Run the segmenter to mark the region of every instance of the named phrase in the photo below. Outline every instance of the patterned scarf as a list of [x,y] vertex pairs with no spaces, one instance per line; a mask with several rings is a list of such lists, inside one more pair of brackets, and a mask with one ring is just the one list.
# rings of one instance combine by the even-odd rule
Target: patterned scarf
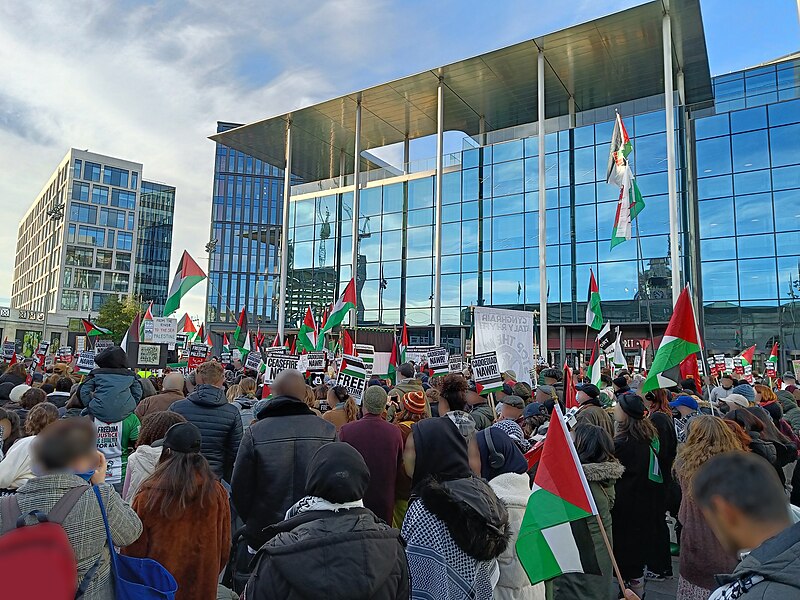
[[735,600],[746,594],[756,585],[764,580],[764,577],[760,575],[752,575],[752,576],[734,581],[719,588],[710,596],[709,600]]
[[346,510],[354,508],[364,508],[363,499],[339,504],[330,502],[320,497],[314,496],[305,496],[289,508],[285,516],[285,521],[302,513],[312,511],[330,511],[337,512],[341,510]]

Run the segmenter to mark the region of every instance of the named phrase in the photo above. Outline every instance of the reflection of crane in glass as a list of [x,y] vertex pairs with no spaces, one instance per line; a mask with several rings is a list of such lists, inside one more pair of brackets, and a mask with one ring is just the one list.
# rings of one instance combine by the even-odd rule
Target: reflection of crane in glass
[[[370,217],[359,216],[361,222],[356,242],[357,258],[357,268],[355,277],[357,300],[357,318],[362,321],[364,317],[364,308],[361,293],[366,280],[367,262],[366,256],[360,253],[360,243],[362,239],[371,237],[370,226]],[[342,208],[349,218],[353,218],[352,208],[345,205]]]
[[325,267],[327,256],[327,246],[325,242],[329,239],[331,234],[330,219],[330,212],[327,206],[325,209],[325,214],[323,217],[321,210],[318,209],[319,217],[321,221],[320,235],[321,241],[318,252],[318,262],[321,267]]

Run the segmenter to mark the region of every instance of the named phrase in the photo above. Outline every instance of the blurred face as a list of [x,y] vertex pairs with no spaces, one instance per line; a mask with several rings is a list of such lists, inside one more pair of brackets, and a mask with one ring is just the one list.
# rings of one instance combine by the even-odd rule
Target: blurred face
[[327,393],[327,396],[326,396],[328,404],[331,408],[335,407],[338,403],[338,400],[335,394],[331,388]]
[[620,405],[616,404],[614,407],[614,415],[615,421],[621,423],[627,421],[627,416]]
[[551,398],[550,394],[545,393],[537,389],[535,396],[535,401],[540,403],[543,404],[548,400]]
[[747,547],[746,542],[742,540],[741,531],[744,520],[744,516],[738,509],[719,497],[711,497],[711,507],[702,509],[705,518],[723,548],[729,553],[734,554]]
[[500,419],[506,419],[515,420],[519,418],[522,414],[522,409],[518,409],[511,406],[507,404],[501,403],[499,411]]
[[758,404],[759,403],[762,401],[762,394],[757,388],[755,391],[755,400]]
[[579,391],[577,394],[577,400],[579,404],[583,404],[591,399],[590,396],[583,391]]
[[723,388],[723,389],[728,390],[732,388],[732,384],[733,384],[732,380],[727,378],[722,378],[720,383]]

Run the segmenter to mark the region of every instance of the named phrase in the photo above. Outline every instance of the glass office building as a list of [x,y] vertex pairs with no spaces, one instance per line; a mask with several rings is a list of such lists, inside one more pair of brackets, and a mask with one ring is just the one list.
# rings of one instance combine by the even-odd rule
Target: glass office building
[[143,302],[153,302],[154,314],[158,315],[162,314],[171,280],[170,266],[175,198],[175,187],[164,184],[142,181],[140,193],[135,270],[133,290],[134,295]]
[[[546,304],[548,348],[557,362],[585,347],[585,308],[590,268],[599,280],[605,318],[621,326],[631,354],[649,337],[662,335],[672,310],[673,273],[693,287],[709,351],[733,354],[752,344],[767,355],[773,341],[780,341],[785,358],[800,357],[796,312],[800,312],[800,135],[800,68],[794,59],[711,79],[709,72],[699,4],[693,0],[671,2],[675,41],[674,129],[668,133],[661,50],[662,3],[653,2],[548,36],[230,131],[213,138],[283,167],[287,126],[292,130],[292,170],[305,181],[290,188],[286,328],[296,328],[307,303],[319,308],[333,302],[352,275],[355,118],[343,119],[363,104],[368,120],[361,127],[360,150],[436,132],[436,84],[444,87],[444,129],[464,131],[463,150],[443,156],[440,171],[434,161],[404,161],[399,171],[361,165],[357,243],[358,326],[391,328],[407,323],[417,343],[433,342],[438,303],[442,344],[462,351],[471,323],[470,306],[483,305],[538,312]],[[620,113],[634,146],[629,159],[646,204],[628,242],[609,247],[619,191],[605,181],[615,110]],[[537,53],[545,59],[544,177],[540,177],[537,108]],[[677,252],[671,252],[668,143],[675,148]],[[437,170],[441,175],[441,294],[436,294]],[[600,49],[602,39],[616,39],[618,52],[613,65]],[[545,191],[546,238],[540,240],[540,181]],[[540,263],[539,243],[546,244],[546,262]]]
[[[251,325],[274,328],[277,311],[275,301],[276,280],[278,276],[278,244],[282,216],[283,170],[245,153],[218,143],[216,147],[209,251],[208,288],[206,322],[213,332],[232,331],[241,308],[247,307]],[[222,132],[238,127],[235,123],[218,122],[217,131]]]

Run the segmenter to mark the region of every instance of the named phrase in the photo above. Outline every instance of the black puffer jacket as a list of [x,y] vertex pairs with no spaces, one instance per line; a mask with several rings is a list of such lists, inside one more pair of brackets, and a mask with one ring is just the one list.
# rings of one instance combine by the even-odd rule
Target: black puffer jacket
[[249,582],[246,593],[247,600],[263,600],[279,598],[289,600],[324,598],[328,600],[405,600],[409,598],[409,580],[407,563],[399,531],[384,524],[368,509],[357,508],[337,513],[329,511],[316,511],[303,513],[268,529],[268,535],[273,537],[260,549],[257,565]]
[[180,414],[200,429],[202,437],[201,452],[208,461],[214,474],[227,481],[231,481],[233,467],[242,438],[242,421],[237,407],[228,403],[222,389],[208,384],[197,385],[196,390],[185,399],[176,401],[169,409]]
[[246,525],[245,536],[251,548],[259,548],[269,539],[264,532],[264,528],[282,521],[287,510],[305,494],[306,475],[311,458],[320,447],[337,439],[334,425],[318,417],[302,401],[286,396],[279,396],[268,401],[267,405],[257,413],[258,421],[245,431],[231,481],[233,504]]

